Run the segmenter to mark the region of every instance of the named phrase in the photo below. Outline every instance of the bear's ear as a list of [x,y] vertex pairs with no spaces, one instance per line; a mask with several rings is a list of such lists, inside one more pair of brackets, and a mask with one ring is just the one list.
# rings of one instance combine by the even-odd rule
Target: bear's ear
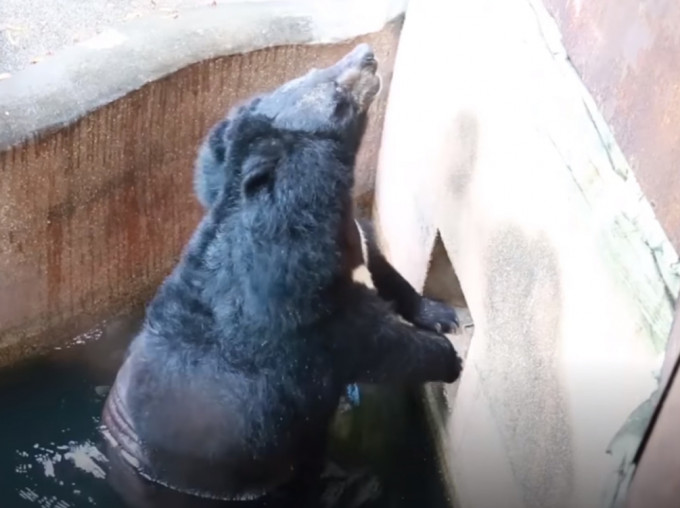
[[247,157],[243,164],[242,171],[242,189],[245,196],[249,198],[264,188],[270,188],[273,183],[276,169],[279,163],[282,153],[281,147],[276,143],[270,143],[263,152],[251,155]]
[[230,119],[224,119],[212,128],[208,136],[207,143],[207,148],[209,149],[217,163],[222,163],[225,159],[225,150],[226,146],[225,133],[230,123]]

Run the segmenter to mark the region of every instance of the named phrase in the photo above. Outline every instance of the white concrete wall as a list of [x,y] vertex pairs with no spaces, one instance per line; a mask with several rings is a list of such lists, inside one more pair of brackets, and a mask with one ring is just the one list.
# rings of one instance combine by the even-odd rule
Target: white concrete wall
[[461,508],[588,508],[604,505],[606,486],[621,459],[605,453],[611,440],[637,406],[656,389],[655,371],[660,364],[678,290],[677,258],[596,108],[567,60],[556,28],[538,0],[420,0],[411,2],[402,34],[387,113],[377,179],[375,213],[383,245],[396,267],[419,288],[423,286],[433,243],[438,230],[457,272],[476,327],[457,394],[447,387],[448,404],[438,406],[440,452]]

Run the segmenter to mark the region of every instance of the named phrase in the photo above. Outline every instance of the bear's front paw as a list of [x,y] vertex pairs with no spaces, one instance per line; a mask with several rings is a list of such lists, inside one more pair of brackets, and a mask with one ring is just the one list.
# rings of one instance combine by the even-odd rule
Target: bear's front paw
[[448,333],[452,331],[456,331],[460,325],[458,316],[455,310],[447,304],[431,299],[423,297],[420,302],[419,307],[413,319],[413,324],[421,328],[441,333]]

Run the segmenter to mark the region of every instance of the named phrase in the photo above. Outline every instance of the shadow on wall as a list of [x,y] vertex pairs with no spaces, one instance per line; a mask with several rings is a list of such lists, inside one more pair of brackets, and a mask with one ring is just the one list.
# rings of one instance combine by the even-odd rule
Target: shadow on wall
[[458,277],[452,262],[449,257],[439,232],[438,231],[434,244],[431,256],[430,264],[423,291],[423,293],[429,297],[444,301],[455,307],[467,307],[467,303]]
[[491,409],[506,446],[506,451],[516,479],[521,485],[527,507],[538,508],[567,506],[574,482],[571,435],[565,398],[562,392],[559,363],[561,306],[560,270],[554,249],[544,233],[530,239],[518,227],[506,226],[493,233],[487,248],[488,256],[485,264],[488,270],[485,306],[487,337],[484,354],[483,376],[492,388],[488,390]]
[[444,189],[449,198],[461,200],[466,198],[477,165],[479,144],[479,122],[474,112],[460,111],[453,120],[446,136],[444,163],[440,166],[447,172],[440,181],[445,182]]
[[[454,120],[445,144],[448,148],[443,157],[447,164],[438,165],[445,168],[446,173],[433,179],[434,190],[437,206],[444,204],[458,206],[465,199],[477,161],[478,139],[479,135],[478,120],[474,114],[462,111]],[[427,296],[445,301],[456,307],[468,307],[467,303],[454,265],[446,249],[441,230],[437,230],[423,291]],[[438,221],[445,220],[454,214],[444,213],[439,215]],[[448,230],[448,224],[442,225]]]

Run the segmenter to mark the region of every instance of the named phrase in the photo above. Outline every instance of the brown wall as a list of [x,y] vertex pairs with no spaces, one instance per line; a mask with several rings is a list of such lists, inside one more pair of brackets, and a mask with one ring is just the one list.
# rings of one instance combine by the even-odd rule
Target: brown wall
[[558,23],[570,58],[610,124],[645,193],[676,249],[680,249],[680,173],[677,166],[680,159],[680,50],[680,3],[676,0],[596,0],[592,1],[560,0],[543,0]]
[[[357,42],[347,44],[280,47],[198,63],[148,85],[58,131],[0,153],[0,365],[64,341],[68,337],[85,330],[104,318],[133,308],[148,298],[176,261],[180,250],[201,216],[193,194],[192,173],[197,146],[209,127],[222,116],[228,107],[258,91],[268,89],[313,67],[332,63]],[[357,166],[357,196],[359,204],[371,199],[376,159],[393,62],[401,24],[398,20],[379,33],[360,38],[373,44],[381,64],[385,90],[372,109],[372,117]]]

